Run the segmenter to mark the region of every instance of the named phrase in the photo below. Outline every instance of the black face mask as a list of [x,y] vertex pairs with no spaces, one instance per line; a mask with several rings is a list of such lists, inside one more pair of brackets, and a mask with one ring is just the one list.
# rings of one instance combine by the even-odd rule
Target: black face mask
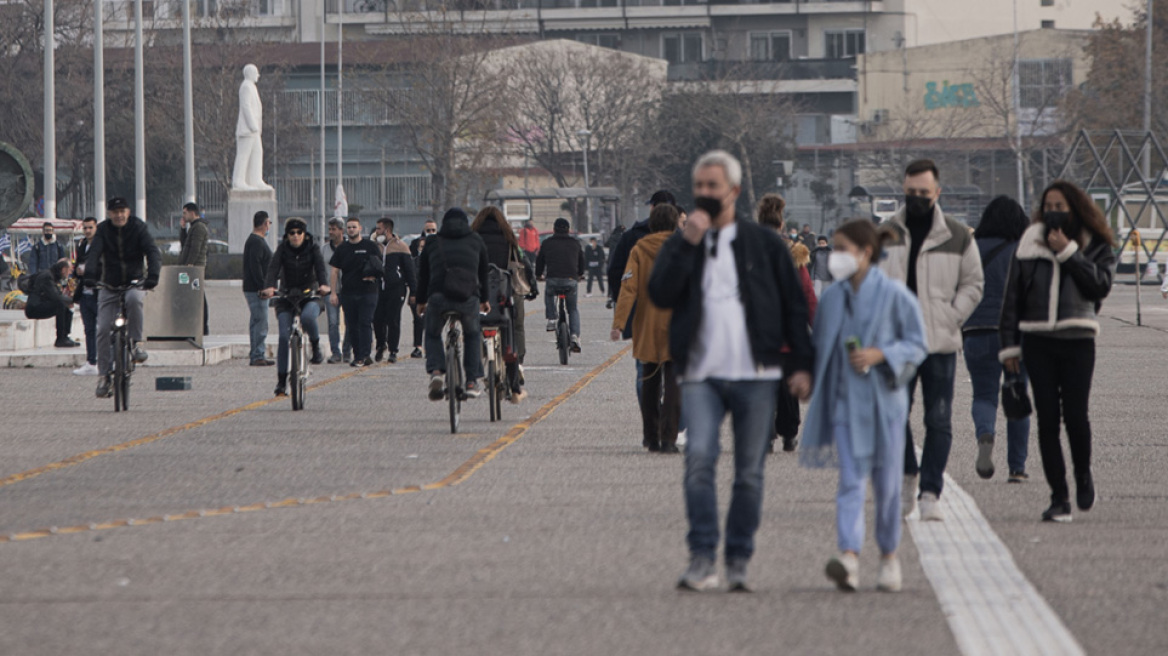
[[906,216],[913,218],[922,218],[926,216],[931,216],[934,207],[932,199],[924,197],[912,195],[905,195]]
[[1072,218],[1069,212],[1053,211],[1043,211],[1043,222],[1045,226],[1045,234],[1048,235],[1055,230],[1060,230],[1069,238],[1073,240],[1078,238],[1080,231],[1078,224]]
[[694,198],[695,207],[704,211],[709,215],[711,219],[715,219],[721,214],[723,207],[722,200],[717,198],[706,196],[699,196]]

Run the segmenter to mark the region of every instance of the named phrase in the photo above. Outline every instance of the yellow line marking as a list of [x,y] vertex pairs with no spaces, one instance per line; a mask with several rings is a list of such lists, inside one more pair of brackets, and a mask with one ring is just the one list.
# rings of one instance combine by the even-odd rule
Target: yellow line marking
[[[612,366],[631,350],[631,345],[626,347],[592,370],[563,392],[549,401],[526,419],[514,425],[508,432],[491,444],[483,448],[444,478],[436,482],[424,485],[412,485],[390,490],[304,498],[289,498],[276,502],[263,502],[242,506],[226,506],[214,509],[193,510],[182,513],[141,519],[125,519],[60,528],[54,527],[0,536],[0,543],[30,540],[57,535],[106,530],[116,528],[207,517],[211,517],[281,508],[288,508],[345,501],[377,499],[419,492],[437,490],[457,485],[467,480],[505,449],[523,437],[532,427],[552,415],[555,410]],[[352,372],[341,376],[346,377],[359,372]],[[323,382],[332,382],[342,377]]]
[[[100,456],[116,453],[155,442],[185,431],[192,430],[223,419],[285,400],[286,397],[272,397],[235,408],[181,425],[168,428],[150,435],[105,448],[85,452],[40,467],[15,474],[0,479],[0,488],[34,478],[47,473],[75,466]],[[370,367],[366,367],[333,377],[311,385],[306,389],[314,390],[356,375]],[[385,366],[383,363],[375,366]]]

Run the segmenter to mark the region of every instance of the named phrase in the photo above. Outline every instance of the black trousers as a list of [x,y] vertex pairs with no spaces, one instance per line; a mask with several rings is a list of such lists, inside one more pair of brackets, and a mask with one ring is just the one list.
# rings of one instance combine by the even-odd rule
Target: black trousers
[[28,319],[44,319],[55,317],[56,321],[56,341],[62,341],[68,338],[72,326],[73,314],[66,304],[50,302],[26,306],[25,314]]
[[1091,448],[1091,429],[1089,417],[1089,401],[1095,361],[1095,343],[1093,338],[1075,339],[1061,339],[1024,334],[1022,342],[1023,355],[1034,396],[1034,406],[1038,423],[1038,438],[1044,473],[1051,490],[1051,502],[1062,503],[1070,501],[1060,435],[1060,420],[1065,423],[1073,467],[1077,476],[1090,472]]
[[373,319],[373,329],[376,345],[378,350],[385,348],[392,353],[397,353],[400,341],[402,308],[405,301],[405,287],[383,291],[379,296]]
[[[643,362],[643,394],[641,406],[643,429],[643,442],[647,445],[658,445],[663,446],[676,444],[680,417],[680,390],[674,370],[672,362],[659,363]],[[660,404],[648,402],[659,398],[663,400]]]
[[425,324],[424,318],[418,314],[416,303],[410,303],[410,307],[412,315],[413,343],[414,348],[421,348],[423,344],[423,339]]
[[586,293],[591,293],[593,281],[595,279],[599,286],[599,290],[601,293],[605,293],[605,274],[600,268],[589,268],[587,271],[587,282]]

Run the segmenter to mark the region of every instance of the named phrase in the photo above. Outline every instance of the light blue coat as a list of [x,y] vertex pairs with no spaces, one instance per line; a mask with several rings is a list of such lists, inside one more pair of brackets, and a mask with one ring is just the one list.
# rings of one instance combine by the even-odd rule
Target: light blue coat
[[[868,472],[892,449],[903,449],[908,409],[907,385],[928,353],[925,327],[917,300],[904,284],[890,278],[877,268],[872,266],[857,293],[849,280],[837,282],[824,291],[819,303],[812,336],[816,352],[816,361],[813,393],[807,414],[800,455],[801,465],[813,467],[838,466],[833,427],[840,404],[846,403],[848,423],[856,462],[861,471]],[[864,374],[857,373],[849,364],[841,333],[848,318],[848,305],[853,309],[852,324],[862,327],[857,331],[864,348],[877,347],[883,352],[886,361]],[[840,367],[846,379],[846,391],[839,387]]]

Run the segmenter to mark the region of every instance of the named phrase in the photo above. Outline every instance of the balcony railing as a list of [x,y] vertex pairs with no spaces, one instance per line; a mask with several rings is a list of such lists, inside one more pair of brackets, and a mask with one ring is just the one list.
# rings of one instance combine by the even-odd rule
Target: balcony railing
[[782,62],[760,61],[728,61],[718,60],[692,63],[670,64],[668,71],[668,81],[696,81],[739,80],[760,81],[779,80],[856,79],[855,63],[853,59],[799,59]]

